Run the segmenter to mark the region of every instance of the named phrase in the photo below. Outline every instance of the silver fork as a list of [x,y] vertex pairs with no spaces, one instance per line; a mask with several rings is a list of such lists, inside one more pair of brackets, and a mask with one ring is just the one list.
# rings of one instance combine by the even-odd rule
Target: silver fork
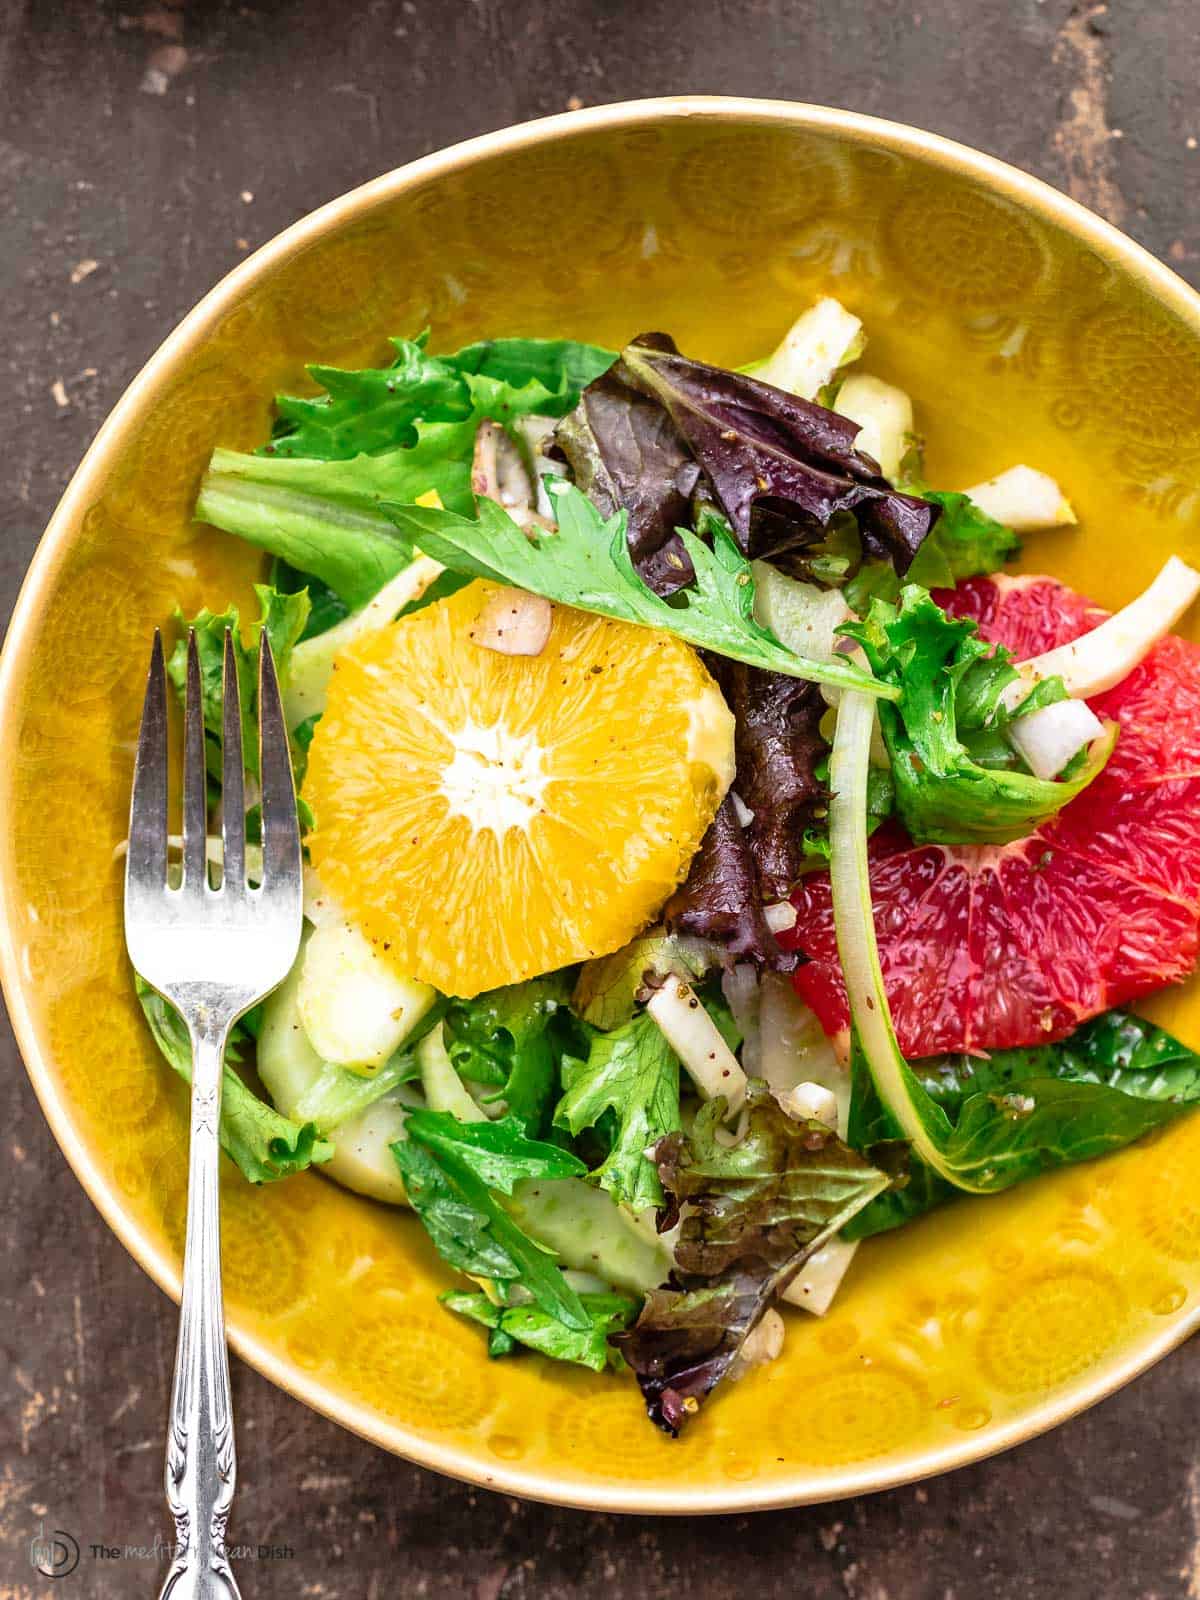
[[227,631],[223,666],[223,873],[220,889],[210,888],[206,858],[207,793],[200,669],[194,634],[188,640],[183,795],[183,876],[179,888],[168,882],[168,813],[167,695],[161,637],[155,638],[135,764],[125,885],[125,940],[135,970],[177,1008],[188,1028],[193,1057],[186,1247],[165,1476],[167,1500],[176,1526],[175,1552],[159,1600],[239,1600],[224,1536],[235,1484],[235,1453],[220,1270],[218,1135],[224,1053],[232,1024],[283,980],[298,954],[302,915],[302,861],[293,777],[275,669],[266,636],[262,641],[258,687],[263,861],[261,887],[246,884],[242,729],[234,647]]

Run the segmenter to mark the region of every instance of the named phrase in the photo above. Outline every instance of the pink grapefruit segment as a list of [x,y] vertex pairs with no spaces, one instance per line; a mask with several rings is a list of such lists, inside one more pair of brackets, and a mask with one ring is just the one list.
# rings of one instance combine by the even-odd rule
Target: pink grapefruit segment
[[[870,844],[872,889],[882,967],[901,1049],[909,1057],[1030,1045],[1064,1036],[1089,1017],[1187,976],[1200,949],[1200,648],[1173,636],[1163,640],[1123,682],[1090,703],[1099,717],[1116,719],[1122,729],[1110,764],[1087,790],[1029,838],[1000,847],[916,846],[894,825],[880,831]],[[973,580],[936,597],[950,614],[977,618],[982,637],[1006,644],[1020,660],[1080,636],[1103,622],[1106,613],[1052,579],[998,577]],[[836,950],[828,873],[807,875],[793,896],[798,922],[780,941],[810,957],[796,972],[795,985],[830,1034],[848,1026],[848,1008]]]

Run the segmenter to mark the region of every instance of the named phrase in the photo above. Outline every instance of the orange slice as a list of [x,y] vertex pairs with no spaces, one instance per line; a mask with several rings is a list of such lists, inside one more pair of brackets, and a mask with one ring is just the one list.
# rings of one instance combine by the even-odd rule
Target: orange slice
[[733,777],[733,719],[694,650],[672,636],[555,605],[549,640],[537,657],[504,656],[473,642],[474,626],[496,587],[481,582],[352,643],[339,655],[311,750],[304,791],[317,819],[309,850],[321,884],[401,973],[463,998],[616,950],[650,921],[680,880]]

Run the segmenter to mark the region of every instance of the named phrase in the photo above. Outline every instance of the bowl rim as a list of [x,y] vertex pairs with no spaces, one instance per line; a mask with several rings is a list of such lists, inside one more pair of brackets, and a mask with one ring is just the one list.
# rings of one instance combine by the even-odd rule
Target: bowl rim
[[[17,595],[0,659],[0,714],[15,699],[28,663],[35,627],[70,547],[73,528],[100,486],[110,457],[139,417],[146,392],[234,306],[251,284],[321,236],[343,226],[376,204],[489,157],[551,142],[560,137],[678,119],[737,124],[776,124],[840,135],[956,171],[1073,234],[1136,279],[1200,337],[1200,295],[1150,252],[1078,201],[1002,160],[938,134],[853,111],[807,103],[739,96],[679,95],[616,102],[514,124],[441,149],[357,186],[291,224],[226,274],[171,331],[132,380],[94,438],[47,524]],[[1112,1393],[1159,1361],[1200,1327],[1200,1304],[1146,1340],[1008,1422],[907,1457],[892,1467],[857,1465],[797,1474],[766,1487],[732,1483],[720,1488],[658,1490],[615,1477],[611,1482],[564,1484],[543,1472],[485,1460],[479,1451],[432,1441],[324,1388],[253,1334],[230,1323],[227,1339],[237,1354],[284,1392],[380,1447],[419,1465],[472,1484],[546,1503],[606,1512],[688,1515],[742,1512],[822,1503],[905,1485],[991,1456],[1062,1423]],[[35,1028],[16,942],[11,845],[6,841],[0,856],[0,981],[19,1050],[54,1139],[104,1220],[140,1266],[174,1301],[179,1299],[180,1275],[173,1261],[130,1218],[87,1142],[77,1132]],[[0,794],[10,787],[18,740],[13,718],[0,715]]]

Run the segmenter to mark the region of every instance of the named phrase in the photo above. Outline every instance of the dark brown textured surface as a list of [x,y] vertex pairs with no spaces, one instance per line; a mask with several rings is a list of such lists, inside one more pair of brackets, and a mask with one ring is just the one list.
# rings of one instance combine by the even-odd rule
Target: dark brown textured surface
[[[1192,0],[790,0],[342,0],[270,0],[257,4],[7,0],[0,8],[0,352],[6,400],[0,499],[0,595],[7,611],[46,517],[98,424],[159,339],[232,262],[299,215],[367,177],[462,136],[583,103],[682,90],[761,94],[833,103],[926,125],[1015,161],[1106,212],[1194,281],[1200,277],[1200,36]],[[232,1538],[289,1547],[292,1555],[241,1563],[244,1594],[348,1600],[398,1594],[521,1600],[525,1597],[796,1596],[857,1600],[1200,1599],[1200,1366],[1187,1347],[1120,1395],[1047,1438],[941,1481],[839,1506],[693,1524],[546,1510],[468,1489],[398,1462],[319,1419],[235,1363],[241,1480]],[[0,1600],[74,1594],[112,1600],[157,1592],[158,1562],[94,1558],[88,1546],[151,1546],[167,1533],[159,1477],[175,1312],[107,1232],[53,1144],[5,1030],[0,1081],[4,1412],[0,1427]],[[41,1524],[70,1531],[84,1548],[78,1571],[54,1584],[31,1571],[28,1542]]]

